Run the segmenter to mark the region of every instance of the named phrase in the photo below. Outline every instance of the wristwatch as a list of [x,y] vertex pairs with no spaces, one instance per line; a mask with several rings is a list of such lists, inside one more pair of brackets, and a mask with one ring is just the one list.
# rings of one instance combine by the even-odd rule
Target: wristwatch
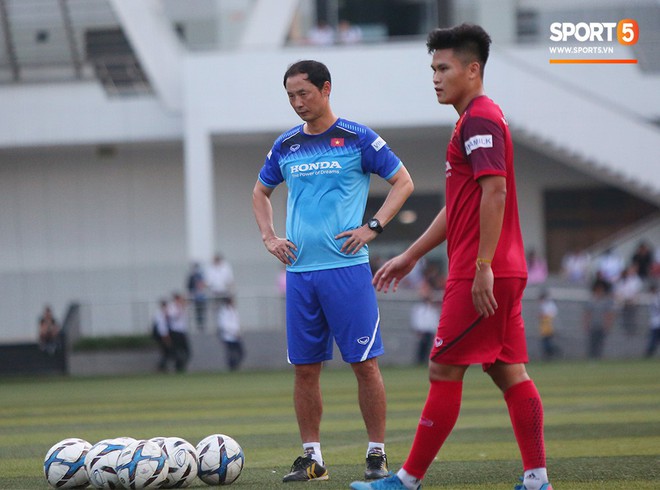
[[371,218],[367,223],[368,228],[378,233],[378,234],[382,233],[383,229],[379,220],[375,218]]

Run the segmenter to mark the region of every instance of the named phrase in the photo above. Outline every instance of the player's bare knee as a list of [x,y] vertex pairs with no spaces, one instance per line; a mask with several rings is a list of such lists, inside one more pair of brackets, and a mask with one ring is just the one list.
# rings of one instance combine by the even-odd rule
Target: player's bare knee
[[429,379],[431,382],[438,381],[462,381],[466,371],[469,366],[461,365],[453,365],[441,364],[434,362],[429,362]]
[[499,362],[495,362],[486,372],[502,392],[519,383],[530,379],[524,364],[508,364]]

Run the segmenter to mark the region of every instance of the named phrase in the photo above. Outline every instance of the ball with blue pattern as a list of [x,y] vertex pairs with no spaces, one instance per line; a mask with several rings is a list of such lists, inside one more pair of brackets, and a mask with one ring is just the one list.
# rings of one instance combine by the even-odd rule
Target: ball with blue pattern
[[85,458],[87,453],[92,446],[89,442],[79,438],[67,438],[57,443],[50,448],[46,455],[44,462],[44,474],[49,484],[54,488],[85,488],[89,483],[88,475],[85,466]]
[[126,446],[119,456],[116,468],[116,472],[119,480],[123,487],[129,489],[158,488],[164,482],[167,477],[169,469],[167,457],[157,443],[149,440],[138,440]]
[[125,448],[127,444],[134,441],[134,438],[128,442],[118,438],[116,439],[104,439],[94,444],[88,452],[85,459],[85,465],[91,486],[97,489],[112,490],[122,488],[116,472],[116,468],[119,456]]
[[208,436],[199,442],[196,447],[199,465],[198,472],[198,477],[208,485],[228,485],[234,482],[241,474],[245,461],[244,453],[238,442],[231,437],[223,434],[213,434]]

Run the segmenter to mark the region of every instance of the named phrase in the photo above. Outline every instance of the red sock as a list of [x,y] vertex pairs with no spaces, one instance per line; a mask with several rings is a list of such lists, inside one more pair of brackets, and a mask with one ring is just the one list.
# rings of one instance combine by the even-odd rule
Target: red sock
[[459,415],[462,393],[462,381],[433,381],[424,407],[410,453],[402,468],[416,478],[422,479],[446,439],[451,432]]
[[524,469],[546,468],[546,461],[543,428],[543,408],[540,396],[533,382],[529,380],[517,384],[511,387],[503,394],[507,404],[515,436],[521,453]]

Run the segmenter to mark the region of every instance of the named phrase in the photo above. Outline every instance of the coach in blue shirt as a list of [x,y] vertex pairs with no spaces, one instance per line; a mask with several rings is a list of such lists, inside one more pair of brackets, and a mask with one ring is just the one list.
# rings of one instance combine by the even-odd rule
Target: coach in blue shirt
[[[369,479],[382,478],[388,473],[384,444],[386,410],[385,388],[376,358],[384,353],[380,332],[380,320],[369,262],[367,244],[379,235],[400,209],[413,190],[413,183],[408,171],[382,138],[366,126],[336,117],[330,106],[331,78],[326,65],[312,60],[303,60],[290,66],[284,76],[284,85],[292,108],[304,122],[279,136],[266,158],[253,191],[253,209],[266,249],[287,266],[286,287],[287,334],[288,361],[295,366],[294,404],[303,446],[303,455],[296,459],[284,481],[326,480],[328,475],[320,448],[320,426],[322,411],[320,376],[323,362],[332,358],[334,337],[344,361],[351,364],[357,379],[359,403],[369,438],[367,451],[365,477]],[[390,191],[377,213],[363,224],[371,174],[376,174],[391,184]],[[283,181],[288,187],[286,238],[279,237],[274,230],[271,193]]]

